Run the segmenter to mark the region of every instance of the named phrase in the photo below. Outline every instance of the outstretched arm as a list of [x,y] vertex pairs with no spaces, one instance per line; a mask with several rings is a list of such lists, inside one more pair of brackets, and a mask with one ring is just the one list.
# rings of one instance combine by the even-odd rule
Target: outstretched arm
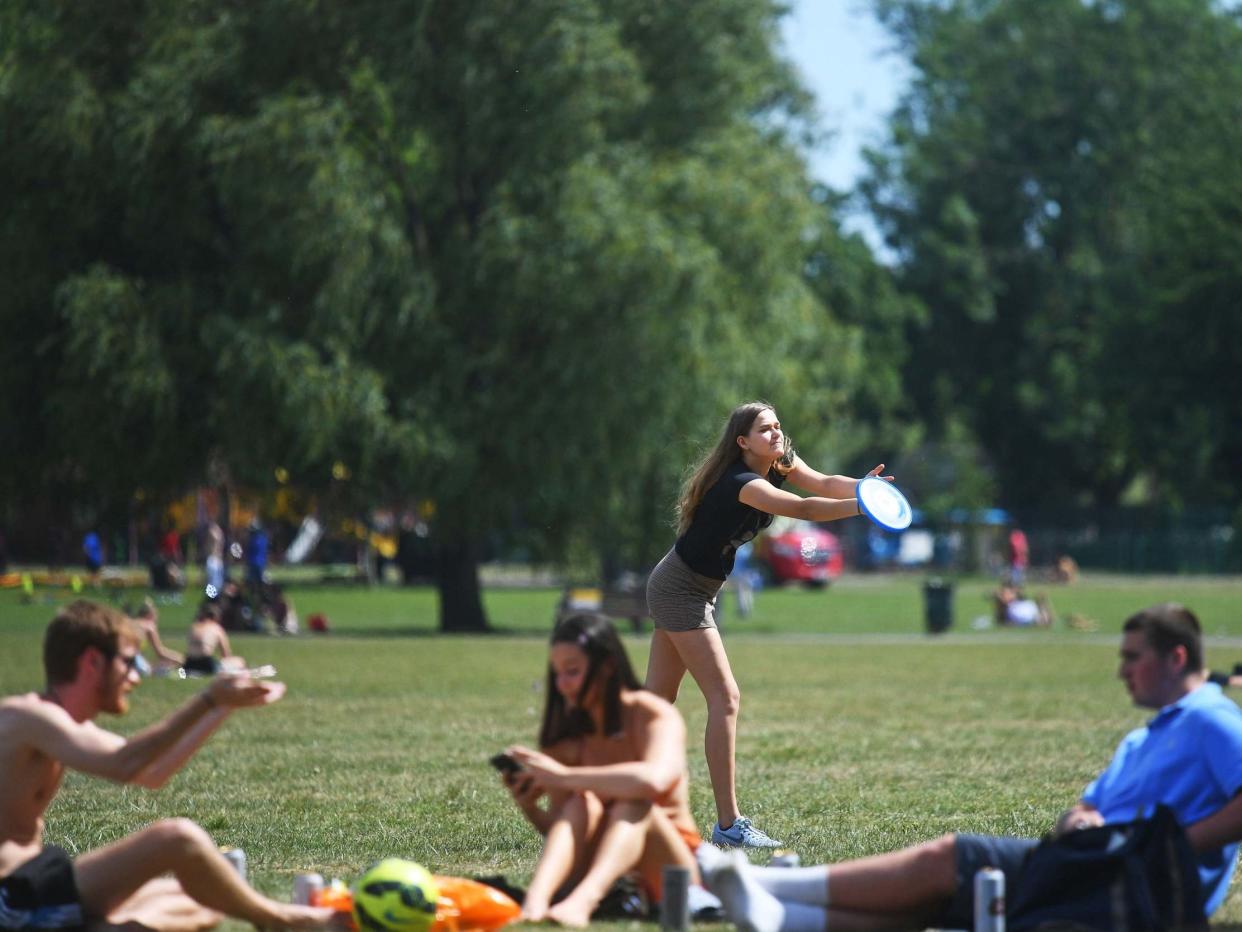
[[[839,499],[847,499],[854,498],[858,479],[842,475],[825,475],[811,468],[799,458],[795,457],[794,464],[788,476],[789,481],[796,486],[818,496]],[[885,464],[881,463],[867,473],[868,477],[879,476],[882,472]],[[882,476],[887,481],[893,481],[893,476]]]
[[775,487],[765,479],[753,479],[739,491],[739,501],[765,513],[815,521],[830,521],[855,516],[861,513],[857,500],[853,497],[838,499],[815,496],[805,498]]
[[[198,721],[169,748],[162,753],[138,774],[131,782],[152,789],[162,788],[168,781],[202,746],[227,718],[237,705],[216,705]],[[285,685],[281,683],[257,684],[264,688],[261,704],[269,704],[278,700],[285,693]],[[205,690],[199,695],[206,703],[211,697],[209,691]]]
[[[8,726],[16,741],[37,750],[75,770],[123,783],[163,782],[205,741],[231,709],[274,702],[283,692],[283,684],[257,683],[242,679],[219,677],[205,689],[169,715],[128,739],[102,729],[90,722],[78,722],[56,704],[42,701],[14,712]],[[213,716],[214,711],[220,720],[203,722]]]

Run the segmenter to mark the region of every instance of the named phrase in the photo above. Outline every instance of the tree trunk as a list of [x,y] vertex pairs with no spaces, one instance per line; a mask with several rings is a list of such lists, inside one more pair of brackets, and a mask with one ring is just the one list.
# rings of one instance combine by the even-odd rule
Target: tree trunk
[[445,632],[480,632],[490,630],[482,604],[478,572],[478,556],[472,540],[441,540],[437,546],[436,577],[440,606],[440,631]]

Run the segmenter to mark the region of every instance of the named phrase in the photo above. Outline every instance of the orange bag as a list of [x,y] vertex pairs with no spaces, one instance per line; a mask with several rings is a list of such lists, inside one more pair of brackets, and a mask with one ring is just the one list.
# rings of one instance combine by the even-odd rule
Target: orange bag
[[432,925],[432,932],[486,932],[503,927],[517,919],[520,914],[520,905],[503,892],[480,882],[464,878],[435,875],[434,879],[439,889],[439,897],[436,922]]
[[[436,875],[434,879],[439,891],[436,920],[431,927],[431,932],[489,932],[513,922],[520,914],[520,906],[511,898],[499,890],[470,879]],[[333,907],[337,912],[347,914],[349,929],[357,930],[353,916],[353,896],[351,890],[337,881],[316,893],[313,905]]]

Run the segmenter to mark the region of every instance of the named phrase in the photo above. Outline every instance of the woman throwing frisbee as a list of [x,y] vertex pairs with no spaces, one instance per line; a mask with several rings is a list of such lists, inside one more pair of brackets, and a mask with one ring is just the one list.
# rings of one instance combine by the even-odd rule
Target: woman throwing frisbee
[[[717,443],[691,474],[678,501],[678,539],[648,578],[648,605],[655,623],[645,687],[673,703],[687,670],[697,683],[708,705],[705,749],[718,818],[710,840],[718,846],[776,847],[780,845],[739,813],[735,789],[735,743],[740,694],[714,618],[715,599],[733,566],[735,551],[773,521],[774,514],[823,522],[861,514],[854,492],[858,480],[841,475],[825,476],[802,463],[788,443],[772,405],[752,401],[733,410]],[[787,481],[813,495],[805,499],[780,488]],[[867,475],[875,476],[883,470],[882,463]]]

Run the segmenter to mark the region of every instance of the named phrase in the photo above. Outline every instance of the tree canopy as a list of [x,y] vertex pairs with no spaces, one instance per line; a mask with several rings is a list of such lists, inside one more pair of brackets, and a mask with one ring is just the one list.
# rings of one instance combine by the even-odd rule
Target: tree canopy
[[1012,505],[1075,500],[1114,505],[1133,482],[1143,478],[1166,499],[1237,502],[1238,433],[1241,326],[1238,308],[1242,205],[1242,28],[1237,13],[1209,0],[960,0],[945,3],[881,0],[875,5],[916,67],[916,79],[893,119],[888,147],[873,155],[867,197],[896,254],[900,284],[927,307],[926,319],[911,327],[906,382],[920,419],[934,427],[962,415],[998,467],[1001,490]]
[[[670,543],[670,507],[683,467],[735,402],[768,396],[823,449],[830,414],[846,411],[864,372],[863,304],[876,296],[900,308],[865,249],[837,233],[831,205],[816,201],[790,135],[805,121],[806,96],[775,49],[776,3],[729,0],[683,6],[644,0],[527,0],[477,6],[417,0],[377,5],[328,0],[224,2],[129,0],[102,19],[78,3],[9,3],[0,26],[0,167],[12,184],[0,228],[0,272],[17,284],[0,308],[7,334],[0,371],[0,433],[27,453],[0,478],[9,498],[42,488],[100,500],[200,483],[210,462],[239,482],[266,484],[276,464],[305,486],[327,481],[333,463],[346,463],[359,498],[415,496],[435,500],[445,626],[483,627],[474,563],[486,534],[514,530],[551,555],[585,536],[623,562],[642,563]],[[891,374],[871,371],[876,405],[892,403]],[[807,273],[828,262],[857,288]]]

